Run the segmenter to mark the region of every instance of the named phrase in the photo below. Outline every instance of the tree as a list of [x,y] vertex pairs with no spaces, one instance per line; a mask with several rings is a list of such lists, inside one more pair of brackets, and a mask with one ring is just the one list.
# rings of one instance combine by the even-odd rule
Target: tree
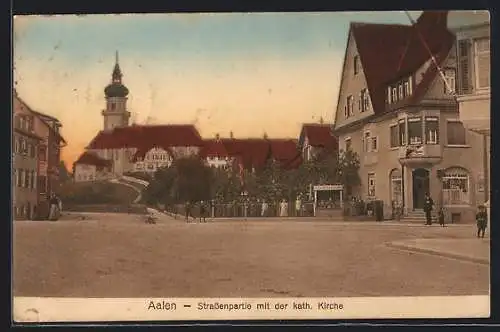
[[71,175],[68,170],[64,161],[62,159],[59,164],[59,179],[61,183],[64,183],[70,180],[71,179]]
[[339,182],[344,185],[345,192],[349,197],[352,193],[352,189],[360,184],[359,170],[360,164],[359,158],[358,154],[350,149],[345,150],[347,151],[342,150],[340,151],[337,164],[338,164],[338,174]]
[[211,194],[212,178],[211,169],[204,164],[199,158],[193,157],[180,158],[175,160],[170,167],[161,169],[156,172],[154,178],[150,183],[144,194],[144,200],[149,204],[162,203],[167,205],[175,203],[194,202],[211,199]]

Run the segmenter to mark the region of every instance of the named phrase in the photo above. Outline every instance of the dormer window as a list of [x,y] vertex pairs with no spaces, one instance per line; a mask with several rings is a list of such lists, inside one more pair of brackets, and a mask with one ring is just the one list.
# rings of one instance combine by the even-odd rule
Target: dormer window
[[404,85],[400,84],[398,86],[398,92],[399,100],[403,100],[404,98],[403,90],[403,86]]
[[392,87],[392,102],[394,103],[398,101],[397,96],[397,91],[396,87]]

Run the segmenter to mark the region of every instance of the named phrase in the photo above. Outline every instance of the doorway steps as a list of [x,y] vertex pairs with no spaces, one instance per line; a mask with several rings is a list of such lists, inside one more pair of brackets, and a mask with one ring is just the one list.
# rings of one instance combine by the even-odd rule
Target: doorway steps
[[[412,210],[414,211],[409,211],[407,215],[400,219],[402,220],[402,221],[410,223],[419,223],[424,224],[426,223],[425,212],[422,210]],[[432,215],[432,223],[434,223],[439,222],[433,212]]]

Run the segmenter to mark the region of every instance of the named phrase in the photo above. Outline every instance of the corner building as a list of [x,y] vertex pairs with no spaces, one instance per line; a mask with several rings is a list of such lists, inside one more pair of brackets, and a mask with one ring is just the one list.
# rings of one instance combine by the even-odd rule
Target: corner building
[[366,201],[383,200],[385,214],[390,215],[393,205],[402,206],[405,215],[411,218],[422,215],[425,192],[429,192],[435,203],[435,211],[443,205],[447,222],[473,222],[476,206],[484,200],[484,185],[477,179],[481,176],[483,155],[481,135],[466,130],[460,120],[456,98],[456,60],[455,37],[447,28],[448,12],[444,11],[423,12],[414,25],[352,23],[350,27],[335,118],[334,133],[339,137],[339,150],[351,149],[360,155],[360,184],[353,194]]

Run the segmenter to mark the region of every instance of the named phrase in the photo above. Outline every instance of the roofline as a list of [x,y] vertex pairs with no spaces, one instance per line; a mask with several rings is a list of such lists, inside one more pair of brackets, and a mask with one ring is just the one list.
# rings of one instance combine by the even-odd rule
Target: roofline
[[338,91],[337,104],[335,110],[334,124],[338,122],[337,119],[339,108],[340,96],[341,98],[342,85],[344,81],[344,76],[346,65],[346,60],[348,51],[349,41],[351,37],[355,39],[353,32],[352,34],[353,29],[352,28],[355,23],[351,22],[347,35],[347,39],[345,49],[344,55],[343,59],[342,70],[340,74],[339,90]]

